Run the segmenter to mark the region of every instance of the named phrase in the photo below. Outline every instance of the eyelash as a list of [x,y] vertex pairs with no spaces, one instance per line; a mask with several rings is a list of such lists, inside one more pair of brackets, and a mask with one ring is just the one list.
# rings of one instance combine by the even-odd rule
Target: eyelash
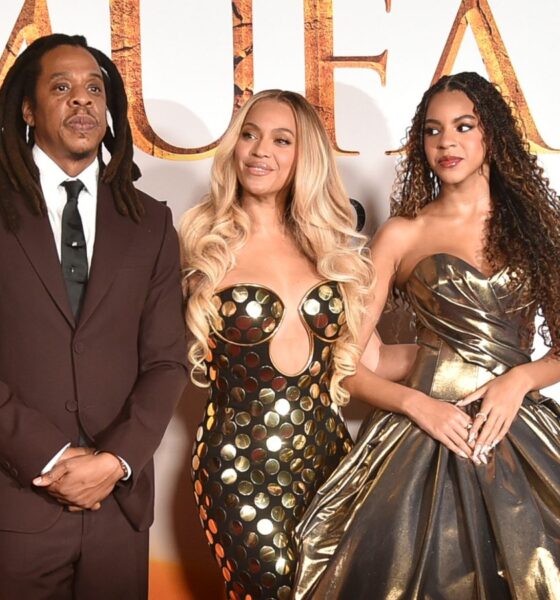
[[[471,124],[461,123],[456,126],[456,130],[460,133],[466,133],[472,130],[475,126]],[[429,137],[437,135],[441,131],[436,128],[430,127],[426,127],[424,130],[424,135]]]
[[[291,145],[292,141],[286,138],[277,138],[273,141],[278,144],[281,145],[286,146]],[[241,137],[246,140],[256,139],[256,135],[249,131],[246,131],[241,133]]]
[[[70,86],[68,84],[64,83],[59,83],[54,86],[54,90],[58,92],[67,92]],[[100,86],[96,85],[92,85],[88,87],[88,89],[91,93],[98,94],[102,92],[102,88]]]

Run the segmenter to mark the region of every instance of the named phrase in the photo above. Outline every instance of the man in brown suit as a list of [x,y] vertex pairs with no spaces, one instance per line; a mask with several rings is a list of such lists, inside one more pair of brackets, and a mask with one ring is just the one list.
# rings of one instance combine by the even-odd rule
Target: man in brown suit
[[[148,529],[153,519],[153,456],[186,382],[185,345],[177,239],[168,208],[134,188],[131,181],[140,174],[132,161],[132,144],[123,82],[112,62],[99,51],[88,47],[84,37],[57,34],[38,39],[17,58],[0,91],[0,321],[0,599],[5,600],[135,600],[147,596]],[[104,166],[101,147],[111,159]]]

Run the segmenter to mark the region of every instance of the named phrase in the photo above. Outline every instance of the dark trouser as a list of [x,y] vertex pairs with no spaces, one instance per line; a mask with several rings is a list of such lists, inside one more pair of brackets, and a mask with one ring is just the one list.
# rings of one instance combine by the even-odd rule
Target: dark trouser
[[148,554],[148,532],[138,532],[133,529],[111,495],[102,504],[102,508],[95,512],[72,513],[65,510],[55,524],[43,532],[30,534],[0,531],[0,600],[145,600],[147,596]]

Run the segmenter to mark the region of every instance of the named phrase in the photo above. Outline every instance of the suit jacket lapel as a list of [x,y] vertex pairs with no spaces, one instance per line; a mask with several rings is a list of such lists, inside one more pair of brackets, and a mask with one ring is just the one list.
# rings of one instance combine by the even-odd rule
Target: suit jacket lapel
[[129,217],[121,215],[116,210],[109,185],[100,181],[98,191],[97,215],[95,239],[93,255],[85,298],[80,317],[79,326],[83,325],[88,319],[108,291],[115,277],[138,226]]
[[[71,326],[75,327],[75,320],[71,309],[52,230],[48,217],[32,215],[25,207],[21,212],[21,225],[15,235],[20,245],[55,304]],[[20,197],[15,199],[16,205],[22,206],[24,200]]]

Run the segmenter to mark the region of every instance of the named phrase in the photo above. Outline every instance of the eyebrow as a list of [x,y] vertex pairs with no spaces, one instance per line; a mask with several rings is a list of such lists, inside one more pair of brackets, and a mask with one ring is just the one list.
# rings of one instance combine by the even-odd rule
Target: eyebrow
[[[276,128],[271,131],[276,132],[285,132],[295,137],[295,134],[291,129],[287,128],[279,127],[281,128]],[[243,127],[250,126],[260,130],[260,128],[257,124],[250,122],[245,122]]]
[[[453,123],[455,123],[461,120],[465,119],[476,120],[476,116],[471,114],[464,114],[453,119]],[[433,118],[428,118],[424,121],[427,123],[429,122],[432,123],[441,124],[441,121],[438,120]]]
[[[62,72],[56,72],[51,75],[49,79],[50,80],[57,79],[55,78],[62,77],[68,77],[72,75],[72,71],[64,71]],[[89,77],[99,78],[97,79],[103,80],[103,78],[101,74],[97,72],[89,72]]]

